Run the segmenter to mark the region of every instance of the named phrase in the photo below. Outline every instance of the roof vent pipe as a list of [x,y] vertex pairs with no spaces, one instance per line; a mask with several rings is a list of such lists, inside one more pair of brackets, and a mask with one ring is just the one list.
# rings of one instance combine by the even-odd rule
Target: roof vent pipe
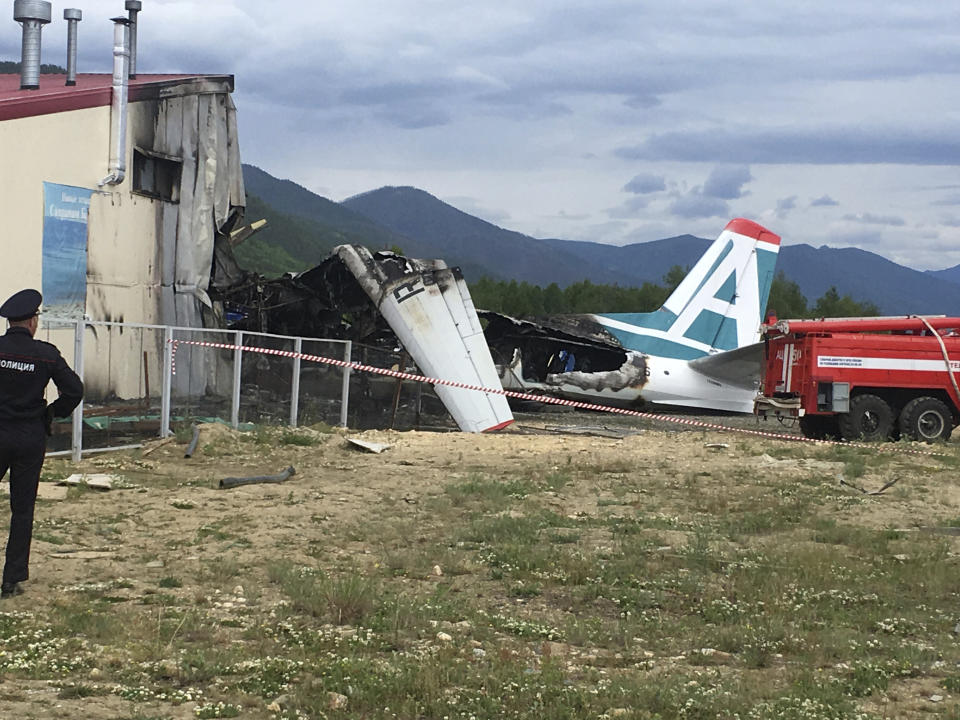
[[22,24],[21,84],[20,89],[38,89],[41,59],[41,35],[42,25],[49,23],[51,19],[51,3],[43,0],[14,0],[14,20]]
[[77,46],[78,24],[82,17],[82,11],[79,9],[72,8],[63,10],[63,16],[68,24],[67,47],[67,73],[66,86],[76,86],[77,64]]
[[129,19],[122,17],[111,18],[114,23],[114,58],[112,84],[111,130],[111,143],[109,175],[99,182],[99,187],[107,184],[114,185],[122,183],[125,177],[126,137],[129,58]]
[[141,0],[125,0],[125,8],[128,12],[130,27],[130,42],[129,79],[136,79],[137,41],[137,14],[142,10],[142,4]]

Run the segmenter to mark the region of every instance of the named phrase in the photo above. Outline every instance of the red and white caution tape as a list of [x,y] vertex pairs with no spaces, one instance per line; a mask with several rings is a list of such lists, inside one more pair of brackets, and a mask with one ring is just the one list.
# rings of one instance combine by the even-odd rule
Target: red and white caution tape
[[873,444],[828,440],[818,440],[797,435],[791,435],[734,427],[683,417],[665,415],[603,405],[569,400],[547,395],[537,395],[498,388],[491,388],[437,378],[431,378],[395,370],[309,354],[259,347],[172,339],[172,372],[176,374],[175,359],[178,345],[184,345],[229,350],[239,350],[308,361],[406,380],[446,386],[515,398],[588,410],[592,410],[672,423],[705,429],[736,433],[784,441],[811,443],[821,445],[838,445],[886,452],[937,457],[947,457],[944,453],[908,448],[892,443],[881,443]]

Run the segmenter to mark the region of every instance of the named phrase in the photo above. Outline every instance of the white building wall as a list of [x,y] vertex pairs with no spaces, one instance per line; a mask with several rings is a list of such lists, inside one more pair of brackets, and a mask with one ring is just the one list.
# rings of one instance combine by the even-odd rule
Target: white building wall
[[[111,107],[107,106],[0,121],[0,243],[6,260],[0,263],[0,295],[5,297],[24,287],[42,288],[42,264],[44,181],[93,189],[88,220],[86,315],[89,319],[157,324],[201,325],[200,311],[213,252],[213,214],[222,222],[232,206],[244,204],[233,104],[227,93],[207,92],[198,97],[186,92],[168,99],[133,102],[128,105],[126,176],[120,185],[99,187],[98,183],[108,175]],[[157,368],[162,347],[113,329],[86,336],[85,373],[89,397],[139,398],[144,392],[143,352],[147,352],[153,375],[149,394],[158,396],[161,380]],[[186,207],[131,192],[134,146],[154,151],[156,144],[171,145],[171,131],[175,135],[184,164],[182,197],[190,198]],[[73,364],[72,332],[54,331],[49,337]],[[227,145],[225,137],[209,136],[210,126],[229,136],[230,158],[216,151]],[[193,279],[190,288],[175,293],[175,287],[185,274]],[[189,117],[181,107],[199,107],[209,110]],[[197,258],[196,267],[184,269],[182,257]],[[201,182],[192,176],[201,158]],[[204,195],[194,194],[196,186],[204,186]]]
[[25,287],[41,288],[43,213],[43,181],[92,188],[105,175],[109,149],[110,107],[102,107],[3,121],[0,125],[0,214],[3,229],[0,234],[6,260],[0,264],[0,295],[6,296]]

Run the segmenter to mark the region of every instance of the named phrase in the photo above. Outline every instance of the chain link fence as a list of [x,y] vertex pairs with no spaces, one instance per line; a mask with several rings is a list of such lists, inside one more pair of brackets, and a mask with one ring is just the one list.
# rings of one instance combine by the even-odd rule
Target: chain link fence
[[[258,333],[99,321],[72,322],[44,319],[36,338],[55,344],[84,381],[86,396],[71,418],[55,422],[48,444],[48,454],[71,454],[77,461],[84,452],[112,450],[139,445],[147,439],[165,436],[200,422],[222,422],[238,429],[249,423],[285,424],[290,425],[322,423],[345,426],[348,422],[351,369],[303,362],[299,358],[264,355],[253,350],[265,348],[291,353],[305,352],[349,361],[353,352],[351,342],[331,339],[287,337]],[[207,344],[235,346],[228,348],[211,347]]]
[[455,425],[430,385],[359,372],[299,356],[314,356],[418,373],[404,351],[360,345],[345,340],[297,337],[221,329],[190,328],[107,321],[71,321],[43,318],[36,338],[53,343],[85,382],[85,397],[71,418],[55,422],[48,443],[48,455],[70,455],[77,461],[85,453],[137,447],[149,439],[182,432],[186,435],[194,423],[221,422],[239,430],[254,424],[301,425],[327,424],[360,429],[377,428],[455,430]]

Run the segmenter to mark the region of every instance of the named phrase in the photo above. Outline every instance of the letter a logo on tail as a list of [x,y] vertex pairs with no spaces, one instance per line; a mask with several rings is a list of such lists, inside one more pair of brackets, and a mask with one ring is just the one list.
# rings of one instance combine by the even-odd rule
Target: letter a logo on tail
[[753,221],[737,218],[729,223],[659,310],[652,313],[603,314],[595,317],[627,348],[658,356],[690,360],[705,355],[749,345],[759,341],[761,323],[768,299],[781,238]]

